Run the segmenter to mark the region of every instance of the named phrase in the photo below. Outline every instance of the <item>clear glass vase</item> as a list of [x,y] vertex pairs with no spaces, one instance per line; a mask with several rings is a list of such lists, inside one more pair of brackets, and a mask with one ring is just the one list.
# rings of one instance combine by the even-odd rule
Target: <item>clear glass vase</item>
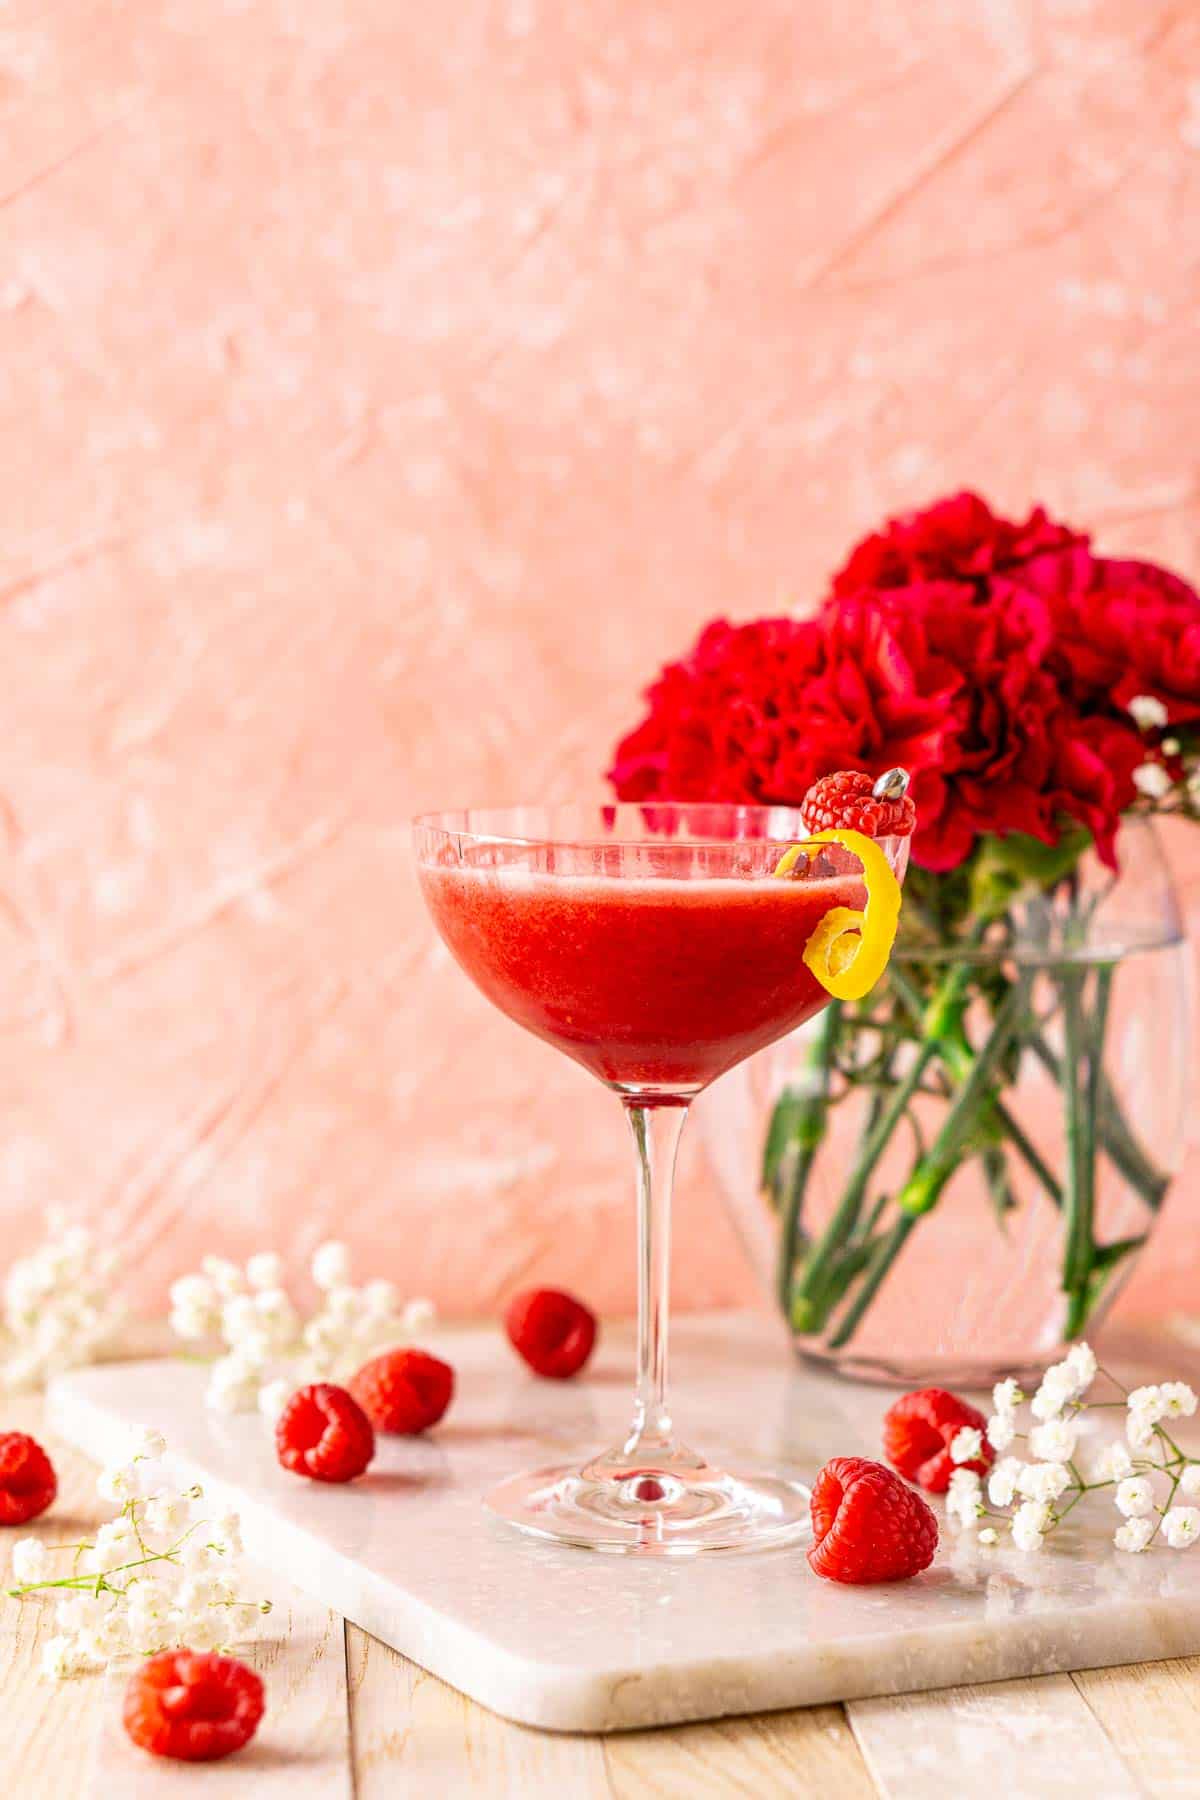
[[864,1002],[837,1006],[726,1076],[696,1105],[706,1145],[743,1238],[806,1357],[867,1380],[978,1385],[1015,1371],[1031,1375],[1096,1326],[1125,1282],[1151,1232],[1181,1154],[1189,1079],[1190,959],[1170,874],[1151,822],[1132,818],[1121,830],[1119,876],[1088,855],[1066,879],[1014,894],[1005,907],[944,937],[910,910],[888,974]]

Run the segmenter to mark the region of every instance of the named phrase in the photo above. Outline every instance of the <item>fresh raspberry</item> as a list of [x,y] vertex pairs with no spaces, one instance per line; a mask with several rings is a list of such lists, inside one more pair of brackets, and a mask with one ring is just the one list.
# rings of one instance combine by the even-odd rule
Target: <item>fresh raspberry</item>
[[371,1422],[356,1399],[343,1388],[329,1383],[317,1383],[299,1389],[287,1403],[276,1424],[277,1458],[284,1468],[319,1481],[335,1483],[348,1482],[363,1473],[375,1454],[375,1439]]
[[438,1358],[413,1348],[389,1351],[367,1362],[352,1378],[348,1388],[377,1431],[406,1435],[419,1433],[436,1424],[447,1411],[454,1393],[455,1379],[453,1368]]
[[126,1688],[122,1713],[125,1730],[135,1744],[155,1755],[189,1761],[207,1761],[222,1758],[243,1747],[255,1733],[264,1713],[263,1683],[257,1673],[237,1659],[179,1649],[154,1655],[132,1674]]
[[35,1439],[20,1432],[0,1433],[0,1525],[11,1526],[23,1524],[41,1514],[52,1504],[57,1492],[57,1477],[50,1459]]
[[899,799],[879,799],[872,796],[873,776],[855,771],[840,771],[821,778],[809,788],[801,806],[801,817],[806,828],[813,832],[835,828],[854,830],[872,838],[912,835],[916,817],[913,800],[907,793]]
[[[956,1466],[984,1475],[995,1457],[986,1437],[986,1420],[980,1412],[951,1393],[937,1388],[928,1388],[905,1395],[886,1412],[883,1423],[883,1448],[888,1461],[904,1476],[932,1494],[946,1492]],[[978,1429],[984,1439],[980,1456],[960,1465],[952,1460],[949,1447],[959,1430]]]
[[597,1331],[597,1322],[592,1312],[573,1296],[561,1291],[545,1288],[530,1290],[516,1296],[507,1309],[505,1325],[510,1342],[532,1369],[542,1376],[559,1379],[570,1378],[585,1365],[593,1350]]
[[918,1573],[931,1563],[938,1543],[938,1526],[934,1514],[924,1500],[883,1465],[858,1457],[835,1457],[819,1473],[810,1500],[815,1542],[808,1554],[809,1564],[820,1577],[848,1584],[865,1584],[906,1579]]

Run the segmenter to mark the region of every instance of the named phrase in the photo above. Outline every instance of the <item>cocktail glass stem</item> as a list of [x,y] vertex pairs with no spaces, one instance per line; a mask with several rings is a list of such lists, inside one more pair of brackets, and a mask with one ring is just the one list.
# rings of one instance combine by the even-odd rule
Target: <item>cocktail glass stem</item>
[[632,1427],[621,1454],[632,1463],[673,1458],[677,1451],[667,1397],[668,1365],[671,1207],[676,1153],[689,1108],[684,1101],[649,1105],[626,1099],[624,1103],[635,1146],[637,1191],[638,1281],[637,1391]]

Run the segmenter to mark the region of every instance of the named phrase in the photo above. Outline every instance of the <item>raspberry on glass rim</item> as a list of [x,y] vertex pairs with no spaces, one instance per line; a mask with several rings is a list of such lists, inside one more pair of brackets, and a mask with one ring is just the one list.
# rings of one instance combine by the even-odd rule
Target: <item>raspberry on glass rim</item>
[[801,807],[804,824],[815,832],[835,828],[853,830],[875,839],[887,836],[908,837],[912,835],[916,821],[915,807],[908,790],[907,772],[895,768],[876,778],[858,771],[838,771],[821,778],[808,789]]

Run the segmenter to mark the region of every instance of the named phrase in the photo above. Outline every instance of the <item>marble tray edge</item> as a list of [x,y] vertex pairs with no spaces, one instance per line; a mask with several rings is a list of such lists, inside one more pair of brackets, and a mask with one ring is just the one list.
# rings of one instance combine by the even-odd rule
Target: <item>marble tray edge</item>
[[[899,1634],[888,1669],[872,1666],[872,1635],[846,1638],[834,1649],[801,1647],[752,1664],[725,1659],[685,1660],[655,1669],[579,1670],[515,1653],[391,1583],[383,1604],[358,1581],[358,1565],[302,1526],[279,1516],[184,1455],[167,1459],[180,1479],[202,1479],[215,1499],[239,1506],[249,1553],[270,1569],[487,1708],[518,1723],[561,1733],[603,1733],[1082,1669],[1200,1653],[1200,1610],[1134,1596],[1103,1619],[1056,1610],[982,1622],[962,1622]],[[46,1394],[50,1427],[97,1461],[117,1451],[126,1426],[89,1390],[111,1384],[113,1368],[60,1375]]]

